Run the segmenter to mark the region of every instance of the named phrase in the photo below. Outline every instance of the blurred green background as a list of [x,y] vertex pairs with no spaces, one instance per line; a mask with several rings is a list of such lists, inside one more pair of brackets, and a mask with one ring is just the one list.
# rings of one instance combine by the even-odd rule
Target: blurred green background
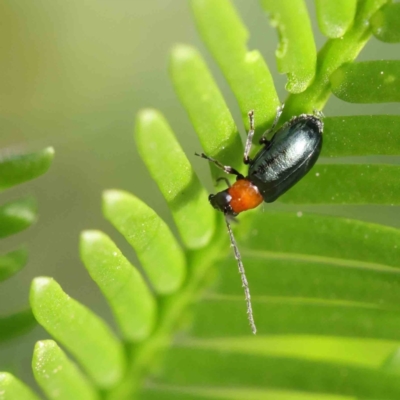
[[[79,300],[112,323],[111,314],[97,287],[92,283],[78,256],[78,236],[81,230],[96,228],[105,230],[118,244],[127,256],[137,265],[134,253],[101,216],[101,192],[109,187],[131,191],[144,200],[172,225],[172,220],[165,203],[138,156],[132,137],[132,129],[135,115],[142,107],[156,107],[164,113],[204,183],[211,190],[212,186],[206,163],[193,156],[200,146],[183,108],[178,102],[168,77],[168,56],[173,45],[182,42],[194,45],[202,51],[226,99],[243,134],[239,111],[231,92],[218,69],[205,50],[196,32],[188,0],[3,0],[0,4],[1,31],[0,38],[0,109],[1,129],[0,142],[1,154],[33,151],[51,145],[55,147],[56,157],[51,170],[43,177],[2,194],[1,203],[28,194],[34,194],[39,200],[40,220],[34,227],[25,232],[2,241],[0,245],[1,252],[12,249],[22,242],[28,243],[30,253],[29,264],[20,273],[0,286],[0,313],[4,315],[24,308],[28,303],[29,284],[34,276],[43,275],[55,277],[67,293]],[[273,74],[281,101],[285,99],[285,76],[278,75],[274,55],[278,36],[271,27],[257,0],[233,0],[251,34],[249,46],[262,52]],[[37,328],[29,334],[0,346],[0,369],[12,372],[26,381],[31,382],[30,362],[35,341],[49,337],[43,329]],[[302,207],[302,209],[366,219],[400,227],[399,207]],[[399,113],[398,106],[393,104],[367,105],[346,104],[332,97],[324,111],[327,116],[367,114]],[[358,60],[400,58],[399,45],[389,45],[372,39]],[[325,42],[316,24],[314,3],[310,0],[307,4],[312,20],[318,49]],[[384,159],[370,156],[371,162]],[[267,207],[283,207],[278,204]]]

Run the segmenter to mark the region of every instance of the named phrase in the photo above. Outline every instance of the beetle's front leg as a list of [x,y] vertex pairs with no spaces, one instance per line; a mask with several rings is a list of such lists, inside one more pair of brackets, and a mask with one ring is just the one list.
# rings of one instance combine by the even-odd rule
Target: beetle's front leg
[[208,156],[203,153],[197,154],[199,153],[195,153],[195,155],[205,159],[215,164],[218,168],[222,169],[225,173],[230,174],[236,175],[237,177],[237,179],[242,179],[245,177],[237,171],[237,170],[230,166],[226,166],[220,163],[220,162],[213,158]]

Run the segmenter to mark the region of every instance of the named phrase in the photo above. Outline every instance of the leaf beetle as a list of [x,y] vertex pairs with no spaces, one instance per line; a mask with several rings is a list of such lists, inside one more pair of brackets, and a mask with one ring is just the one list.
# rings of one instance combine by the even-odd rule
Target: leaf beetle
[[209,195],[210,204],[216,209],[224,213],[230,239],[238,265],[246,300],[248,317],[252,333],[257,333],[252,309],[250,292],[242,261],[230,224],[229,219],[235,217],[241,212],[255,208],[263,202],[273,202],[292,187],[308,173],[318,159],[323,143],[323,128],[322,113],[317,111],[312,114],[302,114],[293,118],[284,124],[275,132],[271,140],[267,140],[266,135],[274,131],[283,110],[283,105],[278,107],[276,116],[271,128],[262,135],[260,142],[263,146],[253,159],[249,158],[254,132],[254,111],[248,112],[250,129],[246,141],[243,160],[245,164],[249,165],[248,176],[244,176],[231,166],[225,166],[218,161],[202,153],[197,155],[209,161],[228,174],[236,175],[236,182],[231,186],[226,178],[221,178],[227,182],[228,188],[218,193]]

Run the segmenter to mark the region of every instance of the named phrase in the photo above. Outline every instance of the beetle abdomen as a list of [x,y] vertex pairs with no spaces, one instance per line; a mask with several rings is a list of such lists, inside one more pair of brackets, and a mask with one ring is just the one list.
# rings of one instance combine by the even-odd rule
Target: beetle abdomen
[[323,125],[322,121],[315,116],[303,114],[294,118],[277,131],[269,144],[262,148],[251,163],[249,170],[249,174],[248,179],[258,187],[262,195],[265,202],[273,202],[302,178],[312,167],[315,163],[321,150],[322,144],[322,139]]

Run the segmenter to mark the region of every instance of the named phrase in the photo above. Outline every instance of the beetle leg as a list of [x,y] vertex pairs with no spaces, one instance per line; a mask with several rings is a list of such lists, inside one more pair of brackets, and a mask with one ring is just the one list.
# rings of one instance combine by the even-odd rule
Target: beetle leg
[[260,144],[268,144],[269,142],[266,136],[270,133],[275,129],[281,115],[283,111],[284,107],[284,103],[281,104],[281,105],[277,107],[277,110],[274,121],[273,122],[271,127],[265,131],[259,141]]
[[250,127],[247,138],[245,146],[245,148],[243,160],[244,164],[249,164],[250,162],[249,154],[251,149],[255,128],[254,127],[254,111],[252,110],[248,112],[249,122],[249,127]]
[[226,177],[220,177],[216,179],[217,183],[217,185],[220,181],[224,181],[228,187],[231,187],[231,185],[229,181]]
[[313,115],[318,118],[321,119],[325,118],[325,116],[322,111],[314,108],[313,111]]
[[242,179],[245,177],[237,171],[237,170],[230,166],[225,166],[218,161],[208,156],[203,153],[197,154],[199,153],[196,153],[194,154],[209,161],[215,164],[218,168],[222,169],[225,173],[235,175],[240,179]]

